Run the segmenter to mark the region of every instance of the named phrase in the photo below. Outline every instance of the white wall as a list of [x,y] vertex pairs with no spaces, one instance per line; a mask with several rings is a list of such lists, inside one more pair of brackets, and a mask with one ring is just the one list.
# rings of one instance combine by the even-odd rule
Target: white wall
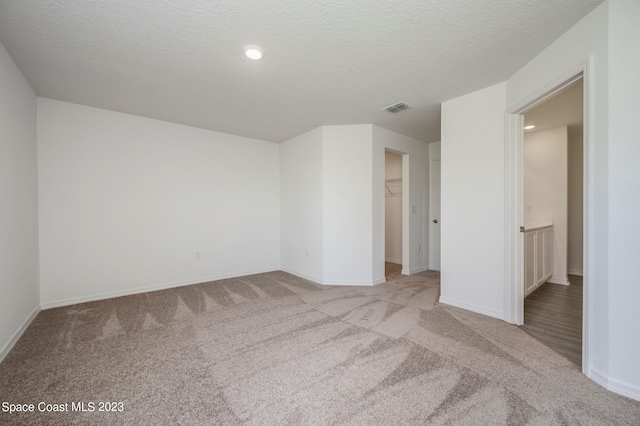
[[[372,285],[372,259],[373,255],[372,232],[372,195],[373,191],[372,172],[372,125],[347,125],[345,126],[326,126],[322,128],[323,136],[322,162],[323,172],[322,178],[323,190],[323,259],[324,263],[323,280],[325,284]],[[380,191],[384,191],[381,183]]]
[[[385,261],[398,264],[402,264],[402,195],[390,195],[385,192]],[[398,179],[402,179],[402,156],[393,152],[385,151],[385,180]]]
[[568,239],[568,130],[566,126],[545,130],[525,133],[523,150],[524,176],[524,185],[525,223],[541,219],[553,219],[553,274],[549,281],[558,284],[568,284],[567,269]]
[[322,158],[322,128],[318,128],[280,144],[280,191],[281,269],[318,282],[323,282],[323,231]]
[[2,45],[0,45],[0,259],[0,362],[8,352],[37,312],[39,307],[38,224],[36,129],[36,96]]
[[441,229],[441,302],[468,309],[498,318],[504,318],[504,219],[505,215],[504,194],[505,185],[504,148],[504,119],[506,92],[506,85],[501,83],[442,104],[441,163],[441,214],[443,218]]
[[279,269],[279,148],[276,144],[78,105],[38,98],[38,152],[39,170],[41,300],[44,308],[74,301],[93,299],[270,270]]
[[384,200],[384,170],[385,150],[390,149],[396,152],[403,153],[403,198],[403,223],[402,274],[411,275],[428,269],[428,230],[427,223],[428,201],[428,143],[373,125],[373,138],[373,271],[374,282],[384,282],[384,216],[383,212]]
[[[640,250],[640,197],[637,192],[640,187],[640,145],[639,141],[640,129],[640,84],[637,79],[640,66],[640,51],[637,44],[640,39],[640,28],[637,24],[640,17],[640,3],[636,0],[616,0],[610,2],[609,21],[609,157],[609,220],[608,224],[609,276],[610,329],[609,338],[609,387],[632,395],[635,399],[640,399],[640,327],[640,310],[637,305],[640,298],[640,286],[638,282],[638,254]],[[606,157],[597,161],[608,161]]]
[[583,163],[584,159],[583,152],[583,135],[569,136],[568,147],[568,253],[567,268],[569,274],[578,275],[583,275]]

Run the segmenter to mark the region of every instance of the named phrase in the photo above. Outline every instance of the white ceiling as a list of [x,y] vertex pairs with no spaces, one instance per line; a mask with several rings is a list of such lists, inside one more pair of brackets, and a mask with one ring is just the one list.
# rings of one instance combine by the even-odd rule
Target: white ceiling
[[[603,0],[402,0],[177,0],[58,0],[44,1],[0,0],[0,40],[39,96],[112,110],[276,142],[280,142],[322,125],[371,123],[429,142],[440,139],[440,102],[503,81],[594,8]],[[263,46],[266,58],[259,62],[251,62],[242,55],[242,46],[251,42]],[[416,108],[395,115],[380,109],[403,100]]]

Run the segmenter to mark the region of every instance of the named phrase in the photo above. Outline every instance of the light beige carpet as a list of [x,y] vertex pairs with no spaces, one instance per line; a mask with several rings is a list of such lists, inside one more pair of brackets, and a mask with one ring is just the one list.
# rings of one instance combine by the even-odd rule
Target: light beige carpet
[[[0,403],[36,403],[35,413],[0,413],[0,424],[301,424],[549,425],[640,425],[640,403],[604,390],[581,374],[576,366],[514,326],[495,319],[438,304],[439,275],[427,272],[416,276],[391,275],[388,283],[373,287],[322,287],[283,272],[273,272],[42,311],[0,366]],[[38,412],[38,402],[61,404],[84,403],[87,410],[93,402],[95,412]],[[122,402],[123,411],[97,412],[100,402]]]

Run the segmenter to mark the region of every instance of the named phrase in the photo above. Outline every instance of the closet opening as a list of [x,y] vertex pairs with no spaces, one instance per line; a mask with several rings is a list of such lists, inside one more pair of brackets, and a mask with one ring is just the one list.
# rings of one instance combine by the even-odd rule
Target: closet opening
[[402,270],[403,248],[403,161],[402,154],[386,149],[385,152],[385,276],[388,281],[400,275]]

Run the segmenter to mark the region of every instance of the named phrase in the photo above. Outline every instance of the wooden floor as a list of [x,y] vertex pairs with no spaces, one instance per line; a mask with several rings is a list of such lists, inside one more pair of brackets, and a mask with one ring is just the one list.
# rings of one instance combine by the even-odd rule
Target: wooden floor
[[524,324],[521,329],[580,366],[582,365],[582,312],[583,284],[581,276],[570,275],[568,280],[572,283],[568,286],[546,283],[525,298],[524,317]]

